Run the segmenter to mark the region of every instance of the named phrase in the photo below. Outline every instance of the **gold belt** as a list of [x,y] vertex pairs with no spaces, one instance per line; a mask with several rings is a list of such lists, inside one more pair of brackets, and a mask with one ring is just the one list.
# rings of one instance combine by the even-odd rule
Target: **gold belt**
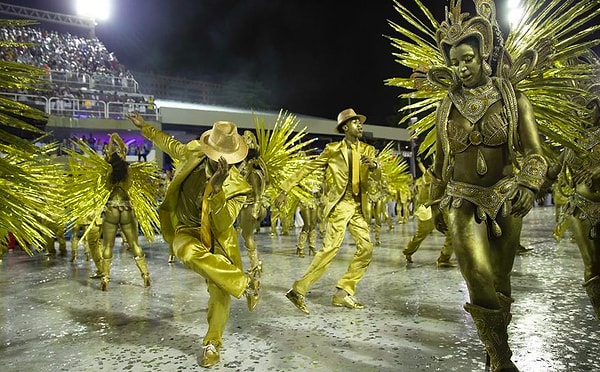
[[510,196],[517,186],[514,176],[501,179],[494,186],[487,187],[450,180],[447,185],[445,194],[440,202],[440,208],[448,208],[446,207],[459,208],[465,199],[476,206],[476,216],[481,221],[485,221],[491,224],[492,230],[495,236],[499,236],[503,233],[495,220],[500,210],[502,210],[502,216],[507,216],[509,211]]

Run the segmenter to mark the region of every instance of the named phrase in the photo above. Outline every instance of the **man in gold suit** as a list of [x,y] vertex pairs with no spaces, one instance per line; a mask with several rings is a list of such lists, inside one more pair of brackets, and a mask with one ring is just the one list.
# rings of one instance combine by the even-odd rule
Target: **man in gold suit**
[[281,186],[282,192],[276,200],[276,204],[281,205],[292,188],[305,177],[321,167],[325,167],[328,191],[324,207],[323,216],[328,221],[322,248],[315,256],[302,278],[296,281],[291,289],[286,293],[286,297],[302,312],[309,314],[309,310],[305,302],[305,296],[311,286],[323,275],[337,253],[343,241],[347,227],[356,244],[356,252],[345,274],[338,281],[336,285],[337,290],[332,299],[333,305],[353,309],[360,309],[365,306],[355,299],[356,285],[364,276],[372,258],[373,245],[370,239],[369,226],[365,216],[369,216],[368,187],[369,172],[380,171],[375,158],[375,148],[358,140],[363,135],[363,127],[366,117],[357,113],[352,109],[345,109],[338,114],[336,131],[344,134],[344,139],[338,142],[329,143],[321,154],[283,182]]
[[208,313],[208,329],[203,341],[203,350],[200,363],[201,367],[209,367],[219,362],[222,337],[228,319],[230,307],[230,295],[239,298],[246,295],[249,310],[253,311],[258,301],[259,279],[252,271],[248,274],[244,273],[238,242],[238,234],[233,224],[252,188],[233,165],[245,159],[248,149],[245,140],[237,131],[237,127],[233,122],[219,121],[197,139],[184,144],[146,123],[137,112],[128,117],[140,129],[142,134],[179,163],[159,211],[162,234],[179,260],[188,267],[206,279],[209,294]]

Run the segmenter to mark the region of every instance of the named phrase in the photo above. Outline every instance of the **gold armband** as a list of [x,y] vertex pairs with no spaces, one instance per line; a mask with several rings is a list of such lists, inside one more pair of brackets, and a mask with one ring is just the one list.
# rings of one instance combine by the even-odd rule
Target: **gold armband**
[[542,155],[536,154],[528,155],[524,158],[521,170],[516,177],[517,183],[532,190],[537,193],[542,185],[543,185],[546,178],[548,168],[548,164],[546,160]]
[[442,197],[444,195],[447,183],[441,179],[435,176],[433,172],[429,169],[427,173],[431,180],[429,192],[429,204],[431,205],[437,203]]

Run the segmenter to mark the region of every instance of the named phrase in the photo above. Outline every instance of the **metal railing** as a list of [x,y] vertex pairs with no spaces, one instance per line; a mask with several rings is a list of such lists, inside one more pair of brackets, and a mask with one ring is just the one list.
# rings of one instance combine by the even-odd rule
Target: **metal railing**
[[97,118],[123,120],[129,112],[138,111],[145,120],[158,121],[159,115],[156,105],[149,103],[145,103],[104,101],[91,99],[79,99],[68,97],[52,97],[48,98],[43,96],[1,92],[0,95],[8,97],[14,100],[45,112],[50,115],[62,116],[80,118]]
[[95,73],[90,75],[86,73],[54,70],[50,70],[47,78],[50,82],[58,84],[62,83],[69,87],[79,89],[83,88],[107,91],[118,91],[122,92],[135,93],[139,92],[139,86],[137,81],[131,77],[120,77],[109,74]]

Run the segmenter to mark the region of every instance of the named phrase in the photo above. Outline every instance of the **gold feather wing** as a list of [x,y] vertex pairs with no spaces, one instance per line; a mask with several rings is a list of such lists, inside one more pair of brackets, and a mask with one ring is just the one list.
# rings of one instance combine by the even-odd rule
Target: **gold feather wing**
[[[47,123],[47,115],[41,111],[13,100],[5,96],[0,96],[0,244],[4,245],[9,232],[13,234],[22,248],[30,255],[44,247],[46,238],[55,235],[51,227],[55,222],[64,223],[65,216],[62,206],[62,182],[64,178],[64,168],[62,164],[53,161],[52,155],[56,150],[56,145],[46,145],[39,147],[15,134],[21,132],[32,138],[44,136],[45,132],[31,123]],[[30,65],[0,60],[0,89],[4,91],[15,89],[34,91],[42,89],[48,84],[43,78],[45,74],[44,70]],[[0,26],[15,27],[35,23],[28,21],[16,21],[0,20]],[[12,43],[0,39],[0,47],[7,48],[22,47],[23,43]]]
[[[578,149],[576,139],[580,137],[584,119],[578,114],[583,109],[571,97],[588,94],[575,83],[593,78],[595,68],[587,64],[573,63],[578,57],[586,55],[592,46],[598,45],[597,33],[599,26],[597,21],[600,10],[598,0],[528,0],[521,21],[511,30],[504,45],[505,50],[514,60],[504,61],[504,71],[501,66],[499,74],[514,83],[517,89],[525,93],[532,103],[540,132],[547,138],[546,147],[561,145]],[[406,27],[390,21],[390,27],[400,35],[388,38],[397,51],[393,54],[398,63],[413,70],[409,78],[393,78],[386,80],[386,84],[408,90],[399,97],[417,101],[400,110],[408,113],[401,119],[400,124],[414,117],[419,119],[408,126],[413,136],[424,138],[419,148],[419,153],[432,154],[434,150],[435,134],[435,109],[446,93],[449,85],[456,81],[451,70],[444,66],[443,56],[437,46],[435,35],[439,25],[425,5],[420,0],[413,0],[420,12],[413,12],[396,0],[395,8]],[[426,79],[426,73],[436,75],[437,85]],[[552,152],[546,148],[546,153]]]
[[402,156],[396,154],[393,150],[394,143],[390,142],[380,151],[377,157],[381,167],[381,180],[386,182],[389,190],[394,192],[399,191],[407,191],[410,189],[412,181],[412,176],[409,172],[409,168],[407,163]]
[[[78,140],[74,149],[67,150],[70,160],[70,168],[71,176],[66,188],[68,199],[66,205],[74,222],[84,220],[91,215],[99,218],[110,196],[110,191],[108,178],[111,171],[111,166],[106,160],[86,143]],[[129,165],[129,181],[131,185],[128,193],[135,212],[138,223],[143,234],[148,240],[152,241],[159,230],[158,207],[158,200],[161,189],[158,167],[152,162],[136,162]]]
[[[306,128],[296,131],[300,121],[295,115],[281,110],[272,129],[267,129],[264,118],[255,115],[254,118],[257,134],[260,156],[263,160],[267,170],[269,182],[265,194],[267,200],[272,201],[279,193],[281,183],[312,158],[304,153],[313,140],[302,141],[307,132]],[[297,186],[292,189],[291,193],[301,201],[313,200],[312,191],[320,186],[322,177],[316,171],[314,174],[306,178]]]

